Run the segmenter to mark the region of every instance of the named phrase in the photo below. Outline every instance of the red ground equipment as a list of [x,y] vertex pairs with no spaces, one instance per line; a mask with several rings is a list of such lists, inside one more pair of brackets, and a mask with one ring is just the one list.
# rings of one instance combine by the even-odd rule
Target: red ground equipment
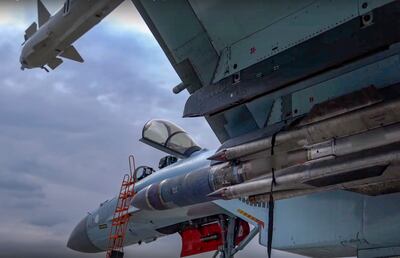
[[[217,222],[213,223],[204,225],[197,227],[190,227],[180,232],[182,243],[181,257],[184,257],[217,250],[223,245],[223,240],[221,224]],[[236,219],[235,244],[237,245],[249,234],[250,230],[248,223],[240,219]]]

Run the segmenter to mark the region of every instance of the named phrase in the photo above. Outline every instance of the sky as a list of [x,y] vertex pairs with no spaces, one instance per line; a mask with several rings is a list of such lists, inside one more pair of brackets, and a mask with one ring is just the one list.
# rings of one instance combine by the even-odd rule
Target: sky
[[[171,89],[181,81],[130,1],[124,3],[108,17],[74,44],[85,60],[84,65],[66,60],[57,70],[47,73],[41,69],[20,71],[19,57],[25,29],[37,18],[35,2],[26,0],[12,1],[0,1],[0,200],[0,258],[51,257],[105,257],[105,254],[85,255],[70,250],[65,246],[69,235],[73,228],[86,213],[98,207],[99,203],[114,196],[118,190],[123,175],[128,169],[128,155],[134,154],[139,165],[156,166],[164,154],[139,142],[142,127],[149,119],[160,118],[171,120],[187,130],[202,147],[217,148],[218,141],[203,118],[180,118],[188,95],[185,91],[176,96]],[[126,257],[178,257],[180,250],[180,238],[176,234],[146,245],[127,247]],[[253,241],[238,257],[266,257],[266,250]],[[43,1],[52,13],[61,7],[61,1]],[[274,257],[300,257],[277,252]],[[208,254],[196,257],[212,257]]]

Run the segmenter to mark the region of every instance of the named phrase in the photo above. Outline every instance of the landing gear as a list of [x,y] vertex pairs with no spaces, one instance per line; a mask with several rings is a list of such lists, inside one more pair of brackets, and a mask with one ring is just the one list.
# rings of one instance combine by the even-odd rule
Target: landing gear
[[219,255],[219,258],[234,258],[235,254],[245,248],[250,241],[260,232],[258,227],[253,228],[249,234],[247,230],[247,236],[242,240],[238,244],[236,240],[244,233],[241,224],[237,222],[241,221],[235,217],[220,216],[219,222],[221,226],[222,230],[222,245],[219,250],[214,253],[213,258],[217,258]]

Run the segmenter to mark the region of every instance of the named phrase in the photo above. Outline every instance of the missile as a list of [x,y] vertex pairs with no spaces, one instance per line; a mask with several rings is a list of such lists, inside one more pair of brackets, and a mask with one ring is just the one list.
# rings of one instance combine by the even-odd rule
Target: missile
[[[311,124],[301,127],[279,133],[275,136],[274,149],[274,153],[287,152],[293,150],[305,148],[332,138],[337,138],[355,134],[375,128],[395,123],[400,121],[400,98],[392,101],[388,101],[350,112]],[[272,136],[270,137],[228,148],[222,149],[207,159],[224,162],[241,159],[260,152],[270,150],[272,146]]]
[[[396,166],[396,169],[391,169],[394,174],[389,178],[384,178],[386,182],[399,177],[398,167],[400,160],[400,146],[397,144],[392,146],[386,146],[379,150],[375,149],[373,151],[369,150],[353,155],[346,156],[331,160],[326,160],[322,162],[295,166],[277,171],[275,177],[276,183],[272,189],[278,193],[290,190],[293,196],[293,190],[304,188],[305,185],[310,188],[331,187],[330,189],[346,189],[356,185],[356,181],[368,180],[373,177],[377,177],[381,176],[389,165]],[[272,176],[268,174],[265,178],[236,185],[221,188],[208,195],[209,197],[225,199],[234,199],[245,196],[250,196],[270,193],[273,182]],[[311,193],[311,190],[306,193]]]
[[234,147],[221,150],[216,153],[208,158],[210,160],[222,161],[226,161],[233,160],[237,158],[253,154],[270,148],[271,146],[271,137],[268,138],[244,144]]
[[[309,194],[317,193],[316,192],[320,191],[328,191],[332,188],[327,189],[323,188],[314,189],[316,188],[311,188],[309,189],[297,189],[282,191],[275,191],[273,192],[273,196],[274,200],[279,200],[291,198]],[[251,204],[255,204],[259,203],[268,202],[270,199],[271,195],[272,194],[269,193],[265,194],[261,194],[249,196],[247,199]]]
[[[325,192],[333,190],[346,189],[341,185],[336,185],[332,186],[315,188],[311,188],[297,189],[287,190],[275,191],[273,192],[273,196],[274,200],[280,200],[292,198],[321,192]],[[253,195],[248,197],[248,201],[253,204],[267,202],[270,200],[271,193],[267,193],[265,194]]]
[[[304,186],[304,181],[320,176],[328,181],[332,181],[329,177],[342,169],[339,165],[347,166],[344,170],[351,173],[357,168],[368,168],[372,166],[362,162],[354,163],[348,156],[363,155],[372,149],[386,148],[392,144],[400,142],[400,123],[378,128],[354,135],[330,140],[310,146],[304,150],[287,153],[279,153],[274,157],[262,157],[241,163],[227,162],[219,164],[183,175],[175,178],[167,179],[159,183],[150,185],[137,193],[132,203],[136,207],[142,209],[161,210],[190,205],[214,200],[220,198],[230,199],[245,196],[262,194],[271,188],[272,177],[271,176],[272,164],[277,165],[281,168],[275,172],[277,184],[274,191],[287,191],[280,193],[284,196],[303,195],[306,188],[313,188],[309,192],[318,191],[311,185]],[[385,162],[383,156],[371,156],[368,160],[373,160]],[[303,193],[299,192],[293,193],[293,190],[302,190]]]
[[25,32],[25,40],[20,58],[21,69],[41,68],[48,71],[47,66],[54,70],[63,63],[63,58],[82,63],[84,60],[72,44],[79,38],[97,24],[123,2],[123,0],[102,0],[90,1],[66,0],[64,6],[56,13],[52,16],[43,4],[41,0],[38,0],[38,23],[32,23]]
[[[382,151],[386,148],[390,148],[393,144],[400,142],[400,99],[372,105],[365,108],[350,112],[298,128],[282,132],[276,136],[274,145],[271,137],[254,142],[247,143],[218,152],[212,157],[223,162],[215,165],[174,178],[167,179],[159,183],[150,185],[137,193],[132,202],[134,206],[141,209],[160,210],[186,206],[219,199],[231,199],[246,196],[253,196],[269,194],[272,182],[272,171],[274,170],[277,185],[273,187],[275,192],[283,198],[300,195],[320,190],[337,189],[358,180],[359,175],[364,175],[368,178],[370,169],[375,168],[380,172],[391,162],[397,162],[397,154],[393,149],[389,154]],[[313,184],[314,180],[325,181],[323,185]],[[371,149],[377,153],[381,150],[381,155],[371,155]],[[336,182],[338,177],[344,177],[340,184]],[[272,147],[276,150],[272,153],[266,149]]]
[[392,144],[400,141],[400,123],[371,130],[358,134],[337,139],[333,138],[327,141],[309,146],[305,149],[301,150],[292,151],[288,153],[278,153],[273,156],[265,157],[252,160],[236,165],[232,163],[227,162],[210,170],[211,174],[210,179],[215,190],[229,185],[233,185],[258,178],[261,176],[271,173],[273,164],[275,169],[281,169],[291,167],[302,164],[313,163],[335,158],[359,152]]

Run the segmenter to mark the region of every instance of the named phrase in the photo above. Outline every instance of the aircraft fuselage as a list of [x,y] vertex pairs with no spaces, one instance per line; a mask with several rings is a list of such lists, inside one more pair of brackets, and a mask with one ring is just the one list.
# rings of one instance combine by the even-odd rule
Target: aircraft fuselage
[[[177,207],[176,209],[161,211],[151,211],[139,209],[131,206],[129,210],[131,216],[124,244],[127,245],[144,242],[151,242],[162,236],[176,232],[169,232],[162,230],[165,227],[200,218],[226,213],[227,212],[211,203],[202,204],[183,207]],[[82,252],[101,252],[107,250],[109,232],[115,208],[118,200],[114,198],[101,204],[99,208],[87,215],[83,219],[76,227],[70,237],[68,244],[69,248]],[[139,191],[147,186],[165,179],[183,175],[204,167],[209,166],[210,161],[206,158],[215,152],[206,150],[202,150],[193,154],[190,158],[180,161],[170,166],[160,170],[138,182],[135,186],[135,191]]]

